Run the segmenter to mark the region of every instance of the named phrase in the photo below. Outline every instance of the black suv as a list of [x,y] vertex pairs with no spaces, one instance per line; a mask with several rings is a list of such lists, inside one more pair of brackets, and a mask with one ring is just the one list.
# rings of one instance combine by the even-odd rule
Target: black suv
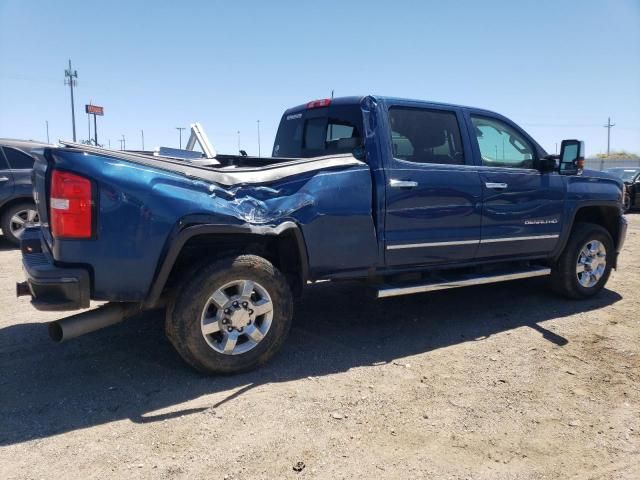
[[45,147],[50,145],[38,142],[6,139],[0,139],[0,227],[6,239],[12,243],[18,245],[20,236],[25,227],[38,224],[39,220],[33,198],[31,176],[34,160],[30,153],[33,149]]
[[624,182],[626,191],[623,205],[625,212],[634,209],[640,208],[640,167],[618,167],[606,169],[604,171],[618,177]]

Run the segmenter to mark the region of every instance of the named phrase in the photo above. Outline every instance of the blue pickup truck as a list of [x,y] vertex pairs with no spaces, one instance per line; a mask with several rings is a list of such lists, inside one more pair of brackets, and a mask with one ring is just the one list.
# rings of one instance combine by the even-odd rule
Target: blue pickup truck
[[72,310],[88,308],[90,300],[107,301],[106,305],[49,324],[50,335],[59,342],[114,323],[140,310],[166,307],[165,331],[178,352],[193,367],[207,373],[231,373],[251,369],[270,359],[283,344],[292,322],[294,300],[308,283],[321,280],[362,279],[380,298],[537,276],[548,276],[553,289],[569,298],[588,298],[604,288],[626,236],[626,222],[622,213],[623,183],[607,174],[582,170],[582,142],[563,140],[560,156],[548,155],[535,140],[509,119],[487,110],[453,105],[373,96],[318,100],[287,110],[282,117],[270,158],[224,155],[198,162],[107,150],[69,143],[35,152],[34,193],[41,226],[24,232],[21,243],[26,281],[17,284],[17,295],[31,295],[33,305],[40,310]]

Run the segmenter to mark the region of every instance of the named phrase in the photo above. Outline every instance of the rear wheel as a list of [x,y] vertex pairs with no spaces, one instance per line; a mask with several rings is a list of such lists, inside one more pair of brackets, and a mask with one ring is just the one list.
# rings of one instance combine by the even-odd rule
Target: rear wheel
[[27,227],[34,227],[39,225],[39,220],[38,213],[35,206],[32,202],[21,202],[11,206],[5,211],[0,220],[0,225],[4,234],[5,238],[15,245],[19,245],[21,235]]
[[291,291],[283,275],[269,262],[263,258],[251,255],[242,255],[221,260],[205,267],[183,285],[169,304],[165,326],[168,337],[182,358],[196,369],[205,373],[234,373],[249,370],[266,362],[281,348],[290,329],[293,306]]
[[581,223],[575,226],[568,243],[552,272],[552,286],[555,291],[568,297],[577,299],[590,297],[598,293],[605,285],[610,275],[612,266],[612,258],[614,254],[613,241],[607,230],[597,224]]

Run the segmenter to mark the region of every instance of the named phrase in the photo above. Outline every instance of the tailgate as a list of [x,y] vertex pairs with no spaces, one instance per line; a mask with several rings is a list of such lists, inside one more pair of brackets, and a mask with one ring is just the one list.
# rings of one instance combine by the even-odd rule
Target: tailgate
[[43,238],[50,249],[52,245],[52,239],[49,228],[49,224],[48,191],[49,185],[47,173],[49,168],[48,162],[45,156],[46,149],[33,151],[32,153],[35,158],[32,177],[33,183],[33,194],[39,216]]

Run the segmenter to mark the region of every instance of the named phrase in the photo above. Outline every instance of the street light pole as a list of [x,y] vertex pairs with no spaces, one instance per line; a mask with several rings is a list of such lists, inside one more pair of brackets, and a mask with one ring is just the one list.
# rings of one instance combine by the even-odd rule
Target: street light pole
[[257,120],[257,124],[258,142],[258,158],[262,157],[261,156],[261,152],[260,135],[260,120]]
[[175,127],[179,132],[179,148],[182,149],[182,131],[185,130],[185,127]]

